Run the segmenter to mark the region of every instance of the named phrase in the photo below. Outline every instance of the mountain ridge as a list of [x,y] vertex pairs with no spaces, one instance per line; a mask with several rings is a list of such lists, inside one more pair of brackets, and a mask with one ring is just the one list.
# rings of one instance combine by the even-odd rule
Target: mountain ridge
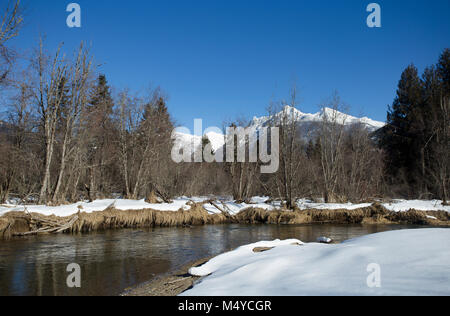
[[385,123],[378,121],[373,120],[367,117],[358,118],[338,111],[330,108],[326,107],[321,111],[314,114],[308,113],[304,113],[294,107],[290,106],[285,106],[283,110],[271,116],[254,117],[251,125],[264,125],[275,118],[280,120],[282,116],[286,115],[288,119],[294,118],[298,122],[322,122],[326,117],[330,120],[336,117],[339,123],[345,125],[362,124],[372,132],[384,127]]
[[[314,130],[318,128],[318,124],[326,120],[335,120],[340,124],[346,126],[351,126],[359,124],[363,125],[369,132],[373,133],[383,128],[387,124],[365,117],[360,118],[349,115],[330,108],[325,107],[324,109],[314,114],[308,113],[304,113],[295,107],[289,106],[285,106],[281,111],[272,115],[259,117],[255,116],[252,120],[248,127],[253,127],[257,129],[269,126],[272,123],[274,125],[282,120],[293,120],[299,124],[301,129],[308,131],[306,138],[312,135],[311,130]],[[183,132],[174,132],[173,137],[176,142],[181,142],[185,144],[201,144],[203,138],[206,137],[210,142],[214,151],[218,150],[225,145],[224,134],[220,134],[216,132],[212,132],[204,133],[203,136],[194,135]]]

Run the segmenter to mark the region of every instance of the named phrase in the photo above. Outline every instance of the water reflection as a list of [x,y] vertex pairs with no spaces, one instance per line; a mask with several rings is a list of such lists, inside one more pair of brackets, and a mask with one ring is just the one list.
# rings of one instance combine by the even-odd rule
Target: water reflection
[[[191,228],[157,228],[142,230],[119,230],[80,235],[39,236],[0,242],[0,295],[38,295],[42,296],[61,295],[75,296],[80,295],[117,295],[126,288],[149,280],[156,276],[172,271],[190,262],[206,257],[213,256],[245,244],[263,240],[296,238],[306,242],[312,242],[321,236],[331,237],[338,242],[368,234],[395,229],[416,228],[409,225],[402,226],[376,225],[367,226],[359,225],[302,225],[298,226],[282,225],[219,225]],[[82,287],[78,289],[71,289],[66,286],[67,273],[66,268],[69,263],[78,263],[82,270]]]

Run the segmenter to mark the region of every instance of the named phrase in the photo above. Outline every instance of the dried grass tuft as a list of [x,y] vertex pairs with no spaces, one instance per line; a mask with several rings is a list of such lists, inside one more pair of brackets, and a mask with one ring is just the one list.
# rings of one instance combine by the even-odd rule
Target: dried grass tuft
[[[242,211],[235,216],[236,222],[252,224],[258,223],[273,224],[300,224],[323,223],[346,224],[406,224],[429,225],[450,226],[450,214],[446,212],[429,212],[413,210],[406,212],[396,212],[390,211],[385,208],[379,203],[375,203],[368,207],[351,210],[344,209],[338,210],[302,210],[288,211],[284,210],[270,211],[253,208],[247,209]],[[428,218],[427,215],[435,216],[437,220]]]
[[[104,211],[89,213],[79,213],[78,218],[71,228],[64,231],[75,233],[112,229],[129,228],[160,227],[180,227],[230,223],[241,223],[254,224],[258,223],[271,224],[300,224],[323,223],[348,224],[410,224],[444,226],[450,226],[450,214],[446,212],[429,212],[413,210],[406,212],[395,212],[387,210],[380,203],[374,203],[369,207],[352,210],[298,210],[294,211],[278,210],[271,211],[255,208],[248,208],[233,216],[222,213],[218,214],[209,214],[203,207],[203,203],[197,203],[191,202],[191,210],[167,211],[159,211],[150,209],[121,211],[116,209],[112,205]],[[38,214],[32,214],[34,223],[31,223],[30,216],[21,212],[10,212],[0,218],[0,238],[7,238],[13,234],[30,232],[37,218],[43,221],[64,222],[68,221],[71,217],[64,218],[53,216],[45,216]],[[430,218],[426,215],[431,215],[437,219]]]

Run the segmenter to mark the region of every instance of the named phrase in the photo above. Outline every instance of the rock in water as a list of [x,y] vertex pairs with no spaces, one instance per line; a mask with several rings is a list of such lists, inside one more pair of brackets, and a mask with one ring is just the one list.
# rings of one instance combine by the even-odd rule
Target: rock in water
[[321,243],[328,244],[332,243],[334,241],[330,238],[326,237],[319,237],[317,240],[317,242]]

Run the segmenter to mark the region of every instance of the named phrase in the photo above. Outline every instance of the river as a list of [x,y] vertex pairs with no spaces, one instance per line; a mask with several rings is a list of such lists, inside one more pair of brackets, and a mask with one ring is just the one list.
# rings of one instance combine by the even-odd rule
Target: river
[[[113,230],[85,234],[37,236],[0,241],[0,296],[15,296],[36,295],[45,296],[62,295],[69,296],[92,295],[118,295],[127,288],[171,272],[190,262],[216,255],[243,245],[263,240],[285,239],[294,238],[307,242],[315,242],[318,237],[325,236],[330,237],[339,242],[360,236],[395,229],[418,228],[411,225],[346,225],[324,224],[302,225],[245,225],[234,224],[230,225],[201,226],[190,228],[164,228]],[[66,280],[70,273],[65,270],[70,263],[77,263],[81,268],[81,288],[67,288]]]

